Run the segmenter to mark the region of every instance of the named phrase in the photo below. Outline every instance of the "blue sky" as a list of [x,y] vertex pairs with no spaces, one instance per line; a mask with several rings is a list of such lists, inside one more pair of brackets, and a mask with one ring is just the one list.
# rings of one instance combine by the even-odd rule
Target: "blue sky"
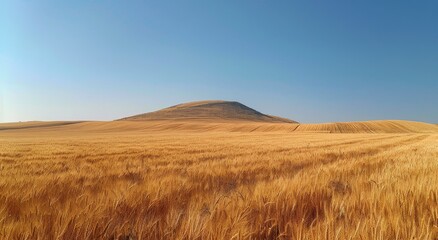
[[399,119],[438,122],[438,1],[197,1],[1,1],[0,3],[0,122],[40,120],[109,120],[155,110],[182,102],[209,99],[235,100],[265,113],[283,116],[302,122],[326,122],[383,119]]

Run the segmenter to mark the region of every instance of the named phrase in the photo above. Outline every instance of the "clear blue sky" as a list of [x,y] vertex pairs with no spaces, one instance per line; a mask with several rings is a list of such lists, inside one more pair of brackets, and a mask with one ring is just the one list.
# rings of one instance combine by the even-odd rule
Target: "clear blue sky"
[[210,99],[236,100],[265,113],[283,116],[302,122],[325,122],[382,119],[399,119],[438,122],[438,1],[203,1],[38,1],[0,0],[0,122],[36,120],[109,120],[154,110],[187,101]]

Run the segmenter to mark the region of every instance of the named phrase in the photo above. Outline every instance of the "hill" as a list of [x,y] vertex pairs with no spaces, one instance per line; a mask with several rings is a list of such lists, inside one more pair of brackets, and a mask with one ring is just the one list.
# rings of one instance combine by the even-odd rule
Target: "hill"
[[26,122],[18,122],[4,123],[0,123],[0,130],[8,130],[21,129],[38,128],[51,127],[55,127],[79,123],[79,121],[30,121]]
[[177,105],[153,112],[141,114],[121,119],[120,120],[136,121],[155,120],[213,120],[217,121],[226,120],[252,121],[259,122],[282,123],[296,123],[295,121],[274,116],[264,114],[242,104],[238,102],[230,101],[225,101],[212,100],[208,101],[202,101],[186,103]]

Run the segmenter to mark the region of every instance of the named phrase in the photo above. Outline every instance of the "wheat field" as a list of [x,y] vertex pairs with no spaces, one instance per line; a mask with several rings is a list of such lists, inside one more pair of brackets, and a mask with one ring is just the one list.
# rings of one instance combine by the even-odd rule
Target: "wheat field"
[[91,131],[69,131],[55,128],[50,131],[32,129],[0,132],[0,239],[438,239],[438,133],[411,134],[342,134],[265,132],[188,131],[145,132],[129,131],[95,132]]

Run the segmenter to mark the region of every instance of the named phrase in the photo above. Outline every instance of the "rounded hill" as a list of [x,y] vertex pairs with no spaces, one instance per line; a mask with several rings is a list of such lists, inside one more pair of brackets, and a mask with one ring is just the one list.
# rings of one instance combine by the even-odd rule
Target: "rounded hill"
[[232,120],[265,122],[292,123],[296,123],[295,121],[288,119],[264,114],[253,109],[238,102],[232,101],[210,100],[208,101],[203,101],[191,102],[177,105],[153,112],[141,114],[120,119],[121,120],[139,121],[148,120],[217,120]]

